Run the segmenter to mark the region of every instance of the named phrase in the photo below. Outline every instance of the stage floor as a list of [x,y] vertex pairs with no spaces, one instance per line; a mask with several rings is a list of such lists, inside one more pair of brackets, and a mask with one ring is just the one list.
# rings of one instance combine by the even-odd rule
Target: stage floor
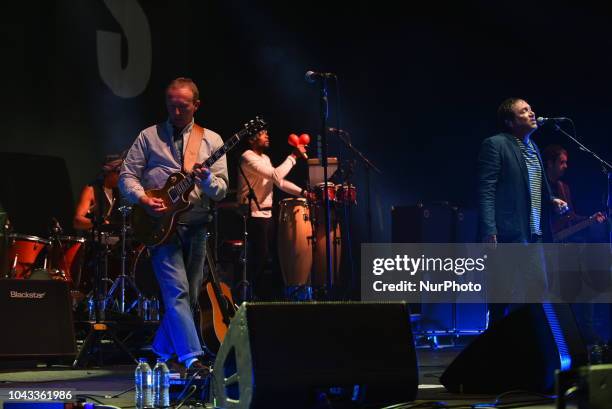
[[[104,404],[125,408],[134,407],[133,377],[134,365],[116,365],[99,368],[75,370],[60,366],[46,367],[24,370],[0,370],[0,402],[8,401],[9,391],[18,389],[45,390],[70,390],[78,397],[85,398],[90,402],[95,402],[94,399]],[[417,350],[419,361],[419,390],[416,403],[420,409],[430,407],[425,402],[432,401],[441,401],[452,407],[464,407],[477,403],[487,403],[495,401],[495,395],[461,395],[448,393],[440,384],[438,379],[446,367],[460,351],[461,347],[454,346],[435,349],[420,346]],[[508,397],[503,403],[530,401],[538,397],[522,394],[517,394]],[[555,407],[553,402],[547,404],[533,405],[524,405],[518,404],[512,407],[523,408],[544,408],[551,409]]]

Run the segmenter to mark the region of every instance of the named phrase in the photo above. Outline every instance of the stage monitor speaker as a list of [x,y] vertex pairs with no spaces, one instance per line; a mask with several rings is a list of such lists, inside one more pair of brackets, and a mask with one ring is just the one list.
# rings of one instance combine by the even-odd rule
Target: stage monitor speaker
[[25,358],[29,359],[58,357],[73,358],[76,354],[76,347],[69,290],[66,282],[54,280],[0,280],[0,319],[4,336],[0,337],[0,358]]
[[447,390],[457,393],[500,393],[512,390],[525,390],[535,392],[550,393],[554,388],[554,374],[556,369],[576,368],[586,364],[588,359],[585,345],[582,341],[572,312],[568,304],[526,304],[512,312],[505,318],[494,324],[464,349],[445,371],[440,380]]
[[364,303],[315,302],[311,303],[243,303],[232,321],[225,339],[217,355],[213,377],[216,406],[227,408],[293,408],[311,408],[317,397],[325,392],[330,400],[343,398],[361,403],[375,403],[384,405],[415,400],[418,384],[418,369],[408,307],[403,303]]
[[430,205],[419,204],[412,206],[393,206],[391,215],[392,221],[392,230],[391,234],[393,243],[450,243],[454,242],[453,231],[453,225],[454,211],[449,205],[443,204],[432,204]]

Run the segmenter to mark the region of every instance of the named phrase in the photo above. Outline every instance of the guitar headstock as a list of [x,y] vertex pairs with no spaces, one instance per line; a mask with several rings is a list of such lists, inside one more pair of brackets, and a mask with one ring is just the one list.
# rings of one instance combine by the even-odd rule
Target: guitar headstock
[[246,135],[248,137],[255,135],[261,131],[267,128],[267,123],[261,117],[257,116],[255,118],[244,124],[244,129],[240,133],[242,134],[241,137]]

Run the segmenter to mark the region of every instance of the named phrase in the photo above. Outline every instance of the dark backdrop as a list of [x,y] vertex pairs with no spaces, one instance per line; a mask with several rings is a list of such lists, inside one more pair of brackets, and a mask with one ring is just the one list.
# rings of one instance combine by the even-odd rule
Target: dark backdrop
[[[384,172],[371,178],[374,241],[389,241],[390,206],[443,199],[469,208],[475,205],[476,155],[482,139],[495,133],[495,110],[500,101],[511,95],[527,98],[538,115],[573,117],[582,140],[609,160],[612,156],[609,129],[612,61],[612,14],[602,6],[497,2],[428,2],[427,6],[381,1],[331,2],[327,1],[287,2],[273,6],[259,1],[187,1],[60,0],[53,2],[24,1],[5,9],[0,18],[3,61],[0,70],[3,92],[0,122],[3,132],[1,151],[50,155],[65,158],[70,181],[49,181],[44,168],[23,182],[36,192],[42,184],[69,183],[75,198],[83,185],[97,175],[103,155],[128,148],[140,129],[165,118],[162,90],[174,76],[191,76],[200,86],[203,103],[196,120],[227,138],[247,120],[260,113],[271,125],[273,163],[279,163],[289,150],[285,141],[290,132],[315,134],[319,126],[318,90],[303,80],[306,69],[338,73],[339,89],[330,89],[331,124],[350,131],[354,143]],[[534,137],[542,147],[554,141],[570,148],[570,180],[579,212],[587,214],[601,207],[606,182],[596,163],[554,132],[543,129]],[[355,182],[360,193],[355,236],[365,237],[365,181],[363,169],[358,166]],[[335,156],[350,157],[337,140],[329,142]],[[306,166],[302,165],[289,177],[303,185]],[[230,154],[230,173],[234,182],[237,151]]]

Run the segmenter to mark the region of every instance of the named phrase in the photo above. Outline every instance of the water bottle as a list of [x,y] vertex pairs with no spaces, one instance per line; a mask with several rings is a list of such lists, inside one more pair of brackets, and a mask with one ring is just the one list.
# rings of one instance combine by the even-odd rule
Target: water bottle
[[146,358],[139,358],[135,373],[135,401],[136,409],[152,408],[152,370],[147,362]]
[[138,316],[144,320],[142,321],[147,321],[148,311],[148,300],[143,296],[142,296],[138,298]]
[[169,390],[170,386],[170,373],[164,359],[158,358],[157,362],[153,370],[153,394],[154,392],[153,404],[155,408],[166,408],[170,406],[170,394]]
[[88,313],[88,317],[89,321],[95,321],[96,319],[96,315],[95,317],[96,312],[96,308],[95,300],[93,296],[92,296],[88,298],[87,303]]
[[159,321],[160,316],[159,315],[159,301],[156,297],[152,297],[149,301],[149,317],[150,321]]

